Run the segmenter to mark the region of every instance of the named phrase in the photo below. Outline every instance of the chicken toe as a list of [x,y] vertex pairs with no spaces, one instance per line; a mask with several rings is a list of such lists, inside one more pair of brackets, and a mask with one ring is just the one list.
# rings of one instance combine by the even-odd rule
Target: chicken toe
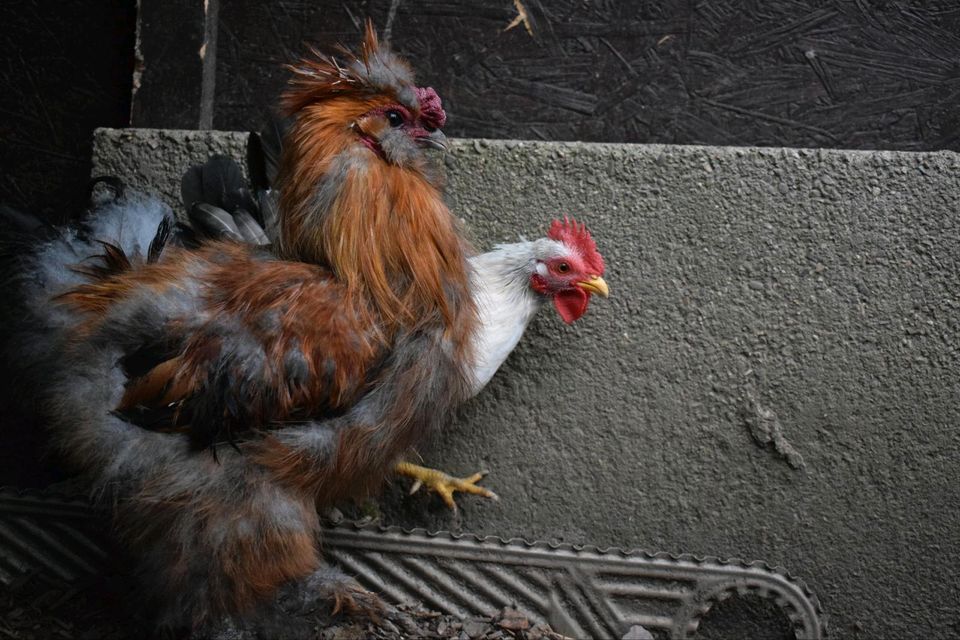
[[487,473],[486,471],[478,472],[468,477],[462,478],[453,477],[441,471],[407,462],[401,462],[396,465],[394,469],[397,474],[408,477],[415,481],[409,493],[414,493],[424,486],[429,490],[437,493],[450,509],[457,511],[457,506],[453,496],[455,492],[467,493],[481,496],[497,500],[498,496],[488,489],[477,484]]

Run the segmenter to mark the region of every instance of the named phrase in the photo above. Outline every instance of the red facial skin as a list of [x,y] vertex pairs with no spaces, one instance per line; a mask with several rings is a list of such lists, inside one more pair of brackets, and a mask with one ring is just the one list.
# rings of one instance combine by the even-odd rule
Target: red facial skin
[[605,268],[603,258],[596,249],[596,245],[585,226],[565,217],[563,223],[555,219],[548,233],[548,237],[562,243],[570,249],[569,255],[552,259],[545,262],[547,274],[534,273],[531,279],[531,287],[540,294],[550,296],[557,311],[565,323],[570,324],[580,318],[587,310],[591,294],[578,284],[603,275]]
[[571,324],[581,317],[587,310],[591,295],[577,284],[590,279],[598,274],[588,272],[580,259],[575,256],[570,256],[566,258],[555,258],[544,263],[547,267],[547,275],[536,273],[531,277],[531,287],[540,294],[551,297],[553,303],[562,320],[567,324]]
[[[441,100],[432,87],[417,88],[416,91],[420,105],[419,115],[414,116],[409,109],[400,104],[393,104],[370,111],[365,117],[387,116],[390,111],[397,112],[401,117],[403,122],[400,126],[414,140],[428,138],[445,124],[446,116],[441,104]],[[383,158],[384,154],[377,139],[367,133],[361,131],[359,136],[363,144]]]

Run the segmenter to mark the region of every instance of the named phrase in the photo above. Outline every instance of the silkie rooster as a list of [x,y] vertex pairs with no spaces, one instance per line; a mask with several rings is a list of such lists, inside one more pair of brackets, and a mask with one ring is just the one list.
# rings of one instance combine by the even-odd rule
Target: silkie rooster
[[[41,400],[56,443],[66,460],[85,472],[95,492],[114,505],[116,528],[131,549],[161,628],[213,635],[234,624],[252,629],[273,610],[282,589],[286,606],[331,600],[348,609],[374,609],[377,601],[349,578],[320,563],[316,506],[372,492],[407,449],[447,420],[453,408],[470,394],[476,312],[469,290],[468,248],[429,173],[423,150],[439,143],[445,116],[435,91],[416,87],[409,67],[383,46],[369,27],[359,56],[315,56],[296,64],[284,104],[294,121],[281,164],[280,259],[265,251],[235,243],[208,243],[196,249],[170,248],[148,251],[146,242],[165,216],[157,203],[117,203],[94,214],[86,236],[71,229],[37,249],[22,267],[19,292],[27,299],[10,334],[13,365]],[[104,257],[74,273],[70,265],[99,251]],[[211,454],[203,449],[225,439],[234,443]],[[101,237],[118,243],[97,248]]]
[[[359,56],[317,56],[293,66],[294,78],[284,101],[293,121],[279,169],[278,254],[235,242],[208,242],[191,249],[167,244],[170,223],[165,207],[150,199],[120,199],[97,210],[81,229],[67,229],[21,257],[15,285],[24,305],[9,309],[7,357],[25,390],[38,397],[60,453],[86,476],[94,493],[113,509],[116,529],[131,551],[159,629],[212,637],[269,636],[298,621],[288,615],[328,601],[358,614],[377,610],[380,601],[319,558],[316,507],[371,493],[406,452],[449,418],[452,409],[484,384],[476,359],[479,291],[472,283],[467,249],[424,157],[424,150],[442,144],[443,110],[434,91],[416,87],[408,66],[380,44],[369,27]],[[574,269],[568,262],[535,262],[530,277],[540,295]],[[561,224],[554,236],[583,237],[584,232]],[[586,305],[557,305],[572,317]],[[589,266],[591,258],[578,254],[576,265]],[[100,262],[80,262],[100,251]],[[500,295],[496,286],[484,294],[493,299]]]

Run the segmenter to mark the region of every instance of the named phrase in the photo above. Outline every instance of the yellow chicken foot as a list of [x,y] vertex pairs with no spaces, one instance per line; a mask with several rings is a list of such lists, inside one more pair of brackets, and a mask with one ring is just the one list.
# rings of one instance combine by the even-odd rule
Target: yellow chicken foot
[[453,495],[457,491],[478,495],[497,500],[498,496],[490,490],[475,484],[486,475],[486,471],[476,473],[466,478],[454,478],[441,471],[406,462],[396,463],[394,470],[397,474],[414,479],[414,483],[409,493],[413,494],[423,486],[438,494],[451,510],[458,511]]

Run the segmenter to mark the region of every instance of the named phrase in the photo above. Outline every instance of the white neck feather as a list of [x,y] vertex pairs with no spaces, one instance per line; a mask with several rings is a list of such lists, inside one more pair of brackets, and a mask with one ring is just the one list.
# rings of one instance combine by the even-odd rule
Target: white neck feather
[[537,245],[550,240],[499,245],[492,251],[471,258],[472,276],[471,290],[478,311],[479,327],[474,337],[476,360],[472,395],[479,393],[517,345],[528,325],[546,298],[531,290],[530,279],[536,265]]

